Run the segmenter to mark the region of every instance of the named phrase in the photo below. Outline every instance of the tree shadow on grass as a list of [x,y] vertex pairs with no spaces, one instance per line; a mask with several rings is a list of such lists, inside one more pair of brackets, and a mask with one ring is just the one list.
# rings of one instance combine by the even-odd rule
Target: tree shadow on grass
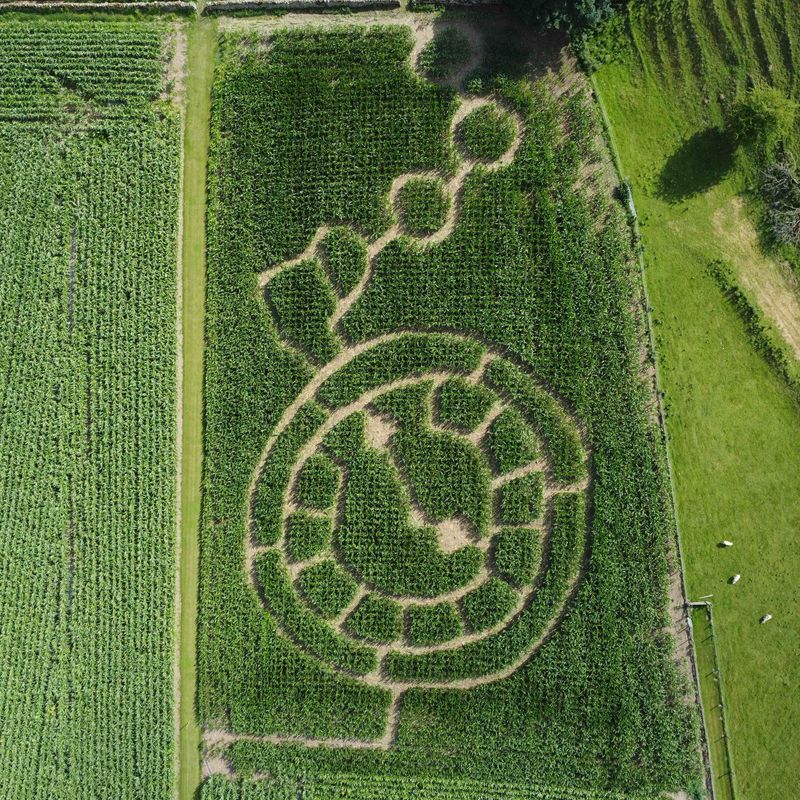
[[672,203],[677,203],[709,190],[719,183],[734,166],[735,144],[731,135],[720,128],[709,128],[695,134],[687,140],[666,160],[658,179],[657,193],[660,198]]

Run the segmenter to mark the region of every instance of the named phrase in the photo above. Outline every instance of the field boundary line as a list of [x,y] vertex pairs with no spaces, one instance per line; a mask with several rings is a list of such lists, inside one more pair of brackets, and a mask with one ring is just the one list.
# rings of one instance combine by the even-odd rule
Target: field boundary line
[[[183,279],[184,145],[186,118],[183,89],[185,82],[185,74],[181,76],[180,89],[174,99],[179,105],[180,122],[179,133],[179,181],[178,204],[178,228],[176,256],[176,489],[175,554],[173,686],[174,764],[174,778],[173,795],[177,792],[179,777],[179,757],[181,686],[180,657],[181,653],[181,599],[182,515],[183,427]],[[185,56],[186,40],[185,32],[176,24],[175,52],[173,59],[182,49]]]
[[348,10],[353,12],[366,11],[377,11],[396,10],[401,8],[401,0],[212,0],[204,4],[200,13],[205,16],[212,16],[231,12],[248,11],[308,13],[312,14],[329,11]]
[[[655,387],[659,424],[664,443],[671,502],[675,529],[675,541],[680,567],[680,587],[683,604],[688,617],[688,596],[686,582],[686,571],[681,539],[681,533],[670,441],[663,401],[662,385],[659,360],[653,330],[653,322],[643,253],[644,249],[630,187],[625,175],[613,133],[613,128],[602,98],[594,73],[587,74],[600,114],[606,140],[618,178],[626,187],[630,221],[630,226],[634,234],[634,241],[642,288],[648,343],[653,356]],[[689,658],[697,704],[700,710],[702,732],[701,753],[704,763],[705,780],[710,800],[716,800],[713,785],[713,772],[710,756],[710,746],[706,716],[701,694],[696,651],[696,645],[691,627],[688,632]]]
[[713,604],[709,599],[695,602],[688,602],[689,610],[704,608],[707,614],[712,645],[713,658],[716,670],[723,734],[728,772],[721,777],[727,777],[731,792],[731,796],[735,799],[738,795],[738,787],[732,750],[730,744],[729,726],[727,719],[727,697],[725,691],[716,638]]
[[49,0],[16,0],[8,3],[0,2],[0,14],[7,12],[27,12],[44,14],[63,12],[78,12],[99,13],[108,12],[125,14],[134,12],[158,14],[177,13],[191,15],[197,14],[197,5],[193,2],[184,2],[180,0],[135,0],[131,2],[104,2],[100,0],[93,2],[53,2]]

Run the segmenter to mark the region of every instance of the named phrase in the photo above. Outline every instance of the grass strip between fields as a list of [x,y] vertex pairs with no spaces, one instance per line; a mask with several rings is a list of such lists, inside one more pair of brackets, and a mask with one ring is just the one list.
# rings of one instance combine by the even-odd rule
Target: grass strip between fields
[[199,531],[201,505],[204,337],[206,168],[209,136],[210,97],[216,39],[214,22],[199,18],[188,27],[183,203],[183,383],[181,523],[180,560],[180,688],[178,797],[182,800],[192,800],[200,781],[200,731],[196,715],[196,659],[195,652],[198,591]]

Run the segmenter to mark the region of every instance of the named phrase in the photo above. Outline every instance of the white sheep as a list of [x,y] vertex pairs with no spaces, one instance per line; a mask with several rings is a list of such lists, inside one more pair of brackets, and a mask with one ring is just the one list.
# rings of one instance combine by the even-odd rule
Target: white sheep
[[729,540],[723,540],[720,544],[721,546],[726,548],[731,547],[733,546],[733,542]]
[[771,620],[772,619],[772,615],[768,613],[769,614],[765,614],[760,620],[760,623],[763,624]]
[[740,581],[741,576],[740,574],[736,574],[731,577],[730,582],[733,586],[734,585]]

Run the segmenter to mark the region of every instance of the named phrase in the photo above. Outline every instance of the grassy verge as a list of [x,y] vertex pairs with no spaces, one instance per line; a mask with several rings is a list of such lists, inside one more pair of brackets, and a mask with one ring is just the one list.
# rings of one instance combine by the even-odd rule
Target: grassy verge
[[201,505],[204,335],[206,166],[208,146],[208,125],[215,36],[214,24],[208,20],[196,20],[188,29],[185,138],[184,143],[183,253],[183,421],[180,584],[181,609],[180,630],[180,681],[179,798],[185,800],[193,798],[200,781],[200,733],[196,713],[196,672],[195,653],[198,577],[198,534]]
[[[624,171],[631,178],[645,247],[645,267],[657,342],[690,596],[713,595],[720,664],[725,677],[731,737],[740,799],[775,800],[794,795],[794,777],[799,766],[800,697],[794,689],[800,676],[796,655],[800,646],[800,630],[792,623],[800,608],[795,576],[800,566],[795,534],[800,527],[800,416],[788,389],[753,347],[742,322],[708,272],[708,263],[717,258],[729,259],[743,285],[776,266],[757,249],[757,236],[742,237],[743,226],[753,224],[741,210],[747,174],[714,131],[722,119],[718,97],[735,95],[746,84],[745,73],[760,70],[751,57],[756,18],[762,32],[769,30],[763,3],[738,1],[736,19],[731,21],[723,3],[687,2],[674,2],[669,11],[633,17],[634,46],[624,59],[599,70],[597,84],[609,114]],[[800,12],[785,3],[785,30],[793,34],[800,30]],[[736,25],[747,22],[747,47],[742,46]],[[725,26],[711,29],[710,13],[719,14]],[[776,618],[767,626],[759,626],[760,615],[770,612]],[[717,549],[720,539],[734,540],[734,548]],[[733,573],[743,574],[735,588],[727,583]]]

